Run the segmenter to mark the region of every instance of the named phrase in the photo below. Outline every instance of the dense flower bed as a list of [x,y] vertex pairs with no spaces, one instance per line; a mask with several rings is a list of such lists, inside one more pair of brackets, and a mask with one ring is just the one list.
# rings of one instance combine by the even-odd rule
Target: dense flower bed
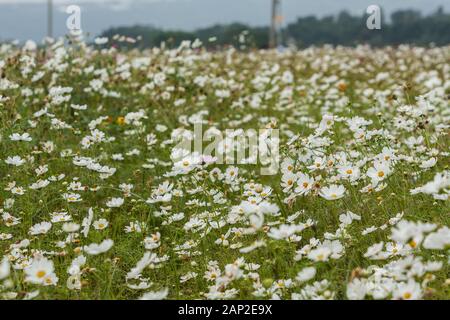
[[[232,49],[208,53],[199,42],[185,42],[176,50],[123,51],[81,44],[66,46],[60,41],[38,48],[29,42],[23,47],[0,45],[0,296],[5,299],[190,299],[450,299],[449,260],[449,193],[450,47],[428,48],[408,47],[373,49],[367,47],[243,52]],[[276,150],[270,150],[277,171],[262,174],[261,147],[247,153],[241,161],[217,161],[226,151],[243,147],[237,138],[250,129],[267,135],[277,132]],[[224,134],[214,155],[178,148],[179,140],[194,141],[194,126],[201,123],[204,135]]]

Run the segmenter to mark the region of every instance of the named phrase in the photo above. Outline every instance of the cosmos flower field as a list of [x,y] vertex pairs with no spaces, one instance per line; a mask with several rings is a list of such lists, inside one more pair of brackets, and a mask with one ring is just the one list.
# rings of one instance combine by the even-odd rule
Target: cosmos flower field
[[[450,299],[450,206],[449,135],[450,47],[346,48],[319,47],[300,50],[239,51],[234,49],[208,51],[198,42],[183,42],[178,49],[120,50],[99,39],[96,44],[66,46],[61,40],[44,46],[0,44],[0,299],[320,299]],[[218,163],[218,154],[208,155],[176,148],[179,138],[193,139],[193,127],[200,122],[205,133],[225,132],[226,138],[216,152],[242,147],[235,139],[248,129],[279,132],[277,172],[261,174],[262,163],[251,161],[236,163]],[[257,158],[251,151],[246,160]]]

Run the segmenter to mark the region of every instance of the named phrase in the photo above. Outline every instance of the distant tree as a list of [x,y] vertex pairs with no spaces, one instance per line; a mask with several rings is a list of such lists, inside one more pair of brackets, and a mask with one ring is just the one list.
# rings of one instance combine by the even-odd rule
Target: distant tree
[[[397,45],[404,43],[420,45],[428,45],[432,43],[442,46],[450,44],[450,14],[444,12],[442,7],[432,14],[427,16],[422,16],[420,12],[412,10],[403,10],[392,13],[389,22],[382,20],[382,30],[369,30],[366,26],[367,15],[354,16],[344,10],[336,16],[329,16],[318,18],[314,16],[300,17],[295,22],[287,24],[283,31],[284,38],[299,47],[303,47],[326,44],[352,46],[359,44],[369,44],[374,46]],[[184,40],[200,39],[206,47],[213,48],[232,45],[238,48],[244,47],[239,41],[241,35],[245,33],[246,47],[267,48],[268,42],[268,27],[252,27],[239,23],[234,23],[225,25],[217,25],[188,32],[173,30],[167,31],[149,26],[137,26],[111,28],[101,34],[110,38],[116,34],[137,38],[141,36],[142,40],[135,44],[129,43],[121,43],[117,45],[129,47],[151,47],[158,46],[163,42],[170,47],[176,47]],[[217,39],[213,42],[209,41],[212,37]]]

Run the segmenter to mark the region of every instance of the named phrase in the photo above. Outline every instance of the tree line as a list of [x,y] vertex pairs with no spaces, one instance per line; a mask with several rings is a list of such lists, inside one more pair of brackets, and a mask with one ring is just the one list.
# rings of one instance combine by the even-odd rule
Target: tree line
[[[397,45],[407,43],[417,45],[426,46],[432,43],[438,46],[450,44],[450,15],[441,8],[429,15],[422,15],[419,11],[411,10],[402,10],[394,12],[390,15],[390,19],[382,19],[382,30],[369,30],[366,26],[367,15],[358,16],[352,15],[345,11],[341,11],[338,15],[319,18],[315,16],[300,17],[294,22],[287,24],[281,31],[284,45],[294,45],[301,48],[313,45],[321,45],[326,44],[352,46],[360,44],[369,44],[374,46]],[[112,38],[117,34],[133,38],[141,39],[135,43],[125,42],[115,42],[119,46],[138,47],[145,48],[159,46],[163,43],[167,46],[172,47],[178,46],[183,40],[192,40],[199,39],[206,46],[210,48],[232,45],[239,48],[267,48],[269,40],[269,27],[253,27],[240,23],[234,23],[225,25],[216,25],[205,28],[201,28],[191,32],[176,30],[165,30],[149,26],[138,25],[134,26],[112,28],[103,32],[100,36]]]

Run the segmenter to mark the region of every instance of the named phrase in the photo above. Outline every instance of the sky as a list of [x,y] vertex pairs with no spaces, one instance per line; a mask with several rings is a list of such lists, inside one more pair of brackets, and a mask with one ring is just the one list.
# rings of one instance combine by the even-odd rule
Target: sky
[[[69,5],[76,4],[81,7],[81,25],[84,32],[89,32],[92,37],[113,26],[129,26],[138,24],[151,25],[165,29],[179,29],[188,31],[218,23],[242,22],[254,26],[268,25],[270,20],[270,0],[54,0],[54,28],[56,36],[61,36],[67,33],[65,8]],[[381,6],[387,15],[398,9],[416,9],[427,15],[442,6],[446,12],[450,12],[450,0],[282,0],[284,23],[294,22],[297,17],[311,15],[321,16],[338,14],[341,10],[346,10],[353,14],[361,15],[369,5],[374,4]],[[11,40],[15,39],[23,41],[30,39],[40,41],[45,37],[47,28],[46,24],[47,0],[0,0],[0,40]]]

